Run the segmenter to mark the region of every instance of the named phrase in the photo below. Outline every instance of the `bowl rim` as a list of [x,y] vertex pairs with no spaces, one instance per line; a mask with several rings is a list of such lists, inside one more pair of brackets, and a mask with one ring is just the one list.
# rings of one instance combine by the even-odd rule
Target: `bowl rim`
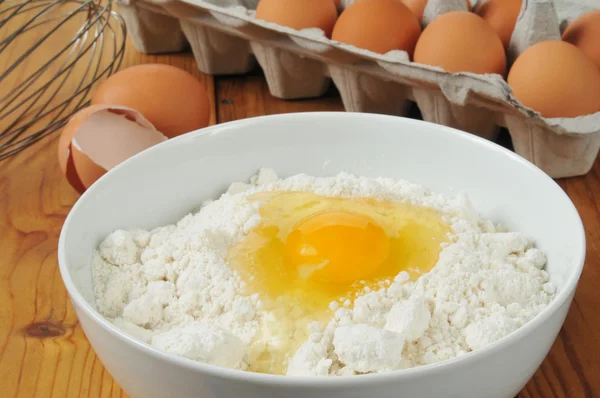
[[564,282],[553,301],[532,319],[520,328],[497,341],[482,348],[458,357],[426,365],[405,369],[373,374],[360,375],[356,377],[292,376],[256,373],[240,370],[221,367],[196,361],[159,350],[121,331],[90,305],[76,287],[67,264],[65,251],[66,235],[72,218],[76,217],[77,211],[87,197],[93,195],[99,184],[95,183],[77,200],[66,218],[61,231],[58,244],[58,259],[60,273],[67,291],[74,305],[83,311],[109,335],[157,360],[164,361],[172,365],[223,379],[242,381],[249,383],[266,385],[271,384],[293,387],[334,387],[374,384],[393,380],[400,381],[417,376],[431,376],[450,369],[457,364],[465,366],[504,349],[509,345],[532,333],[545,322],[574,295],[584,264],[586,252],[586,239],[584,227],[580,216],[574,204],[562,188],[549,176],[530,162],[513,152],[489,140],[449,127],[419,120],[396,116],[351,112],[304,112],[252,117],[214,125],[179,136],[158,144],[135,155],[110,170],[97,181],[101,181],[126,166],[134,159],[145,156],[150,156],[153,152],[169,146],[179,145],[189,139],[219,134],[230,129],[242,130],[253,125],[258,125],[272,121],[297,121],[303,119],[315,121],[321,118],[328,120],[334,119],[371,118],[374,124],[384,119],[408,127],[426,124],[430,128],[436,129],[462,140],[469,140],[494,151],[498,151],[521,165],[532,170],[540,177],[550,181],[567,200],[578,222],[579,243],[578,248],[579,256],[573,260],[573,266],[577,268]]

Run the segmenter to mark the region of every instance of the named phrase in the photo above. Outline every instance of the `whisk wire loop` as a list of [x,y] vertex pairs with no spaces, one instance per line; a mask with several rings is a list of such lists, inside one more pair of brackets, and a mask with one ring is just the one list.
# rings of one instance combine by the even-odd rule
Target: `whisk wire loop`
[[123,59],[125,50],[126,27],[122,18],[113,8],[112,0],[8,0],[0,3],[0,160],[8,158],[62,128],[74,113],[88,105],[90,93],[96,83],[117,71]]

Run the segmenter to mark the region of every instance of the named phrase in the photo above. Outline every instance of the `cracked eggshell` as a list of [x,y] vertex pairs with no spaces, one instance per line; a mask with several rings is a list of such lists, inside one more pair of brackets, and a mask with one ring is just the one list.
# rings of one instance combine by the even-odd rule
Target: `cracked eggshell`
[[79,111],[69,121],[61,133],[58,145],[58,154],[59,166],[71,185],[77,192],[82,193],[106,172],[128,158],[154,145],[168,139],[137,111],[126,107],[101,105],[93,105]]

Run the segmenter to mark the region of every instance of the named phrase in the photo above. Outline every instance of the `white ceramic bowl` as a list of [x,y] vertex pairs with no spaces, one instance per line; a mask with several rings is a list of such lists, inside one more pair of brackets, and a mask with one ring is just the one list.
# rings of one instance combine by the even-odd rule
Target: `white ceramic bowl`
[[[60,271],[82,327],[100,359],[122,388],[133,397],[148,398],[186,397],[218,398],[329,398],[400,397],[513,398],[527,382],[547,354],[567,314],[584,263],[585,237],[581,220],[573,204],[557,184],[538,169],[518,156],[490,142],[446,127],[408,119],[370,114],[334,113],[309,113],[262,117],[218,125],[165,142],[130,159],[108,173],[88,190],[76,203],[64,224],[59,243]],[[274,168],[282,177],[302,173],[319,176],[331,175],[344,171],[364,176],[403,178],[443,193],[467,192],[476,208],[486,217],[533,236],[548,256],[547,270],[559,289],[556,299],[538,316],[518,331],[485,348],[457,359],[417,368],[383,374],[336,378],[304,378],[253,374],[210,366],[158,351],[121,333],[95,310],[90,265],[92,251],[108,233],[118,228],[151,228],[176,221],[208,198],[217,197],[231,182],[245,180],[263,166]]]

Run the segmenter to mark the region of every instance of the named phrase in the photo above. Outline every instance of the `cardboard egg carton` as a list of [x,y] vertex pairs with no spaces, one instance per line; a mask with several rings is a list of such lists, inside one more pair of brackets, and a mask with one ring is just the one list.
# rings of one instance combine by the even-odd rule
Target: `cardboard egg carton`
[[[409,101],[416,101],[425,120],[457,128],[492,140],[496,137],[499,126],[507,127],[511,135],[515,151],[555,178],[583,175],[591,169],[600,149],[600,113],[573,118],[544,118],[518,101],[504,79],[498,75],[480,75],[469,73],[448,74],[439,68],[410,62],[407,54],[400,50],[381,55],[327,39],[319,29],[296,30],[255,19],[254,13],[258,0],[120,0],[120,11],[126,22],[137,50],[146,53],[178,52],[190,45],[200,70],[211,75],[243,74],[250,71],[257,61],[264,71],[271,94],[280,99],[293,99],[317,97],[325,93],[332,81],[339,91],[346,111],[405,115]],[[542,40],[560,39],[562,25],[595,6],[584,4],[585,0],[525,0],[508,51],[509,63],[530,46]],[[424,25],[445,12],[466,9],[465,0],[429,0],[423,20]],[[342,0],[342,6],[348,6],[354,0]]]

